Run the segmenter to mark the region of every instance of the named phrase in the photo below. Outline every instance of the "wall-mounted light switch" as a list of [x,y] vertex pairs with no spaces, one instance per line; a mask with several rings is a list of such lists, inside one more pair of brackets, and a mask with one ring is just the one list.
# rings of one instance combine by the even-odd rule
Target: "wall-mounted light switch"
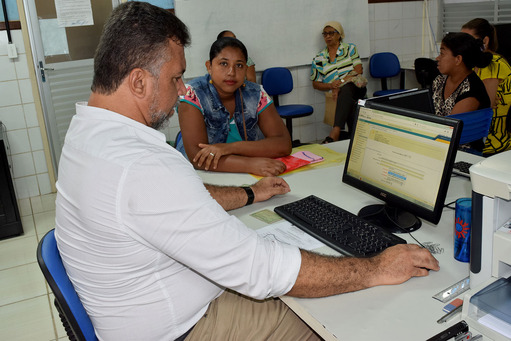
[[8,43],[7,46],[7,50],[8,58],[9,58],[13,59],[18,57],[18,55],[15,44],[13,43]]

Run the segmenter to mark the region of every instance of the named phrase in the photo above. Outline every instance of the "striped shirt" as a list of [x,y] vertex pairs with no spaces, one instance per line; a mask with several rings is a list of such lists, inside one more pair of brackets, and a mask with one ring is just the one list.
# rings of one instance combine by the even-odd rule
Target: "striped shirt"
[[327,47],[320,52],[318,54],[313,60],[311,67],[311,73],[310,80],[326,83],[329,83],[335,80],[344,78],[349,72],[353,70],[356,65],[362,64],[362,63],[355,44],[350,43],[341,43],[337,51],[335,60],[332,64],[329,59],[329,55]]

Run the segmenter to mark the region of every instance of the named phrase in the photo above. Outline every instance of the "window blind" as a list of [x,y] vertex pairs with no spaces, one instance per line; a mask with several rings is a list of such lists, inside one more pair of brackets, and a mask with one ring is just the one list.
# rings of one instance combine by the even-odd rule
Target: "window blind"
[[491,24],[511,23],[511,0],[474,1],[460,0],[456,1],[450,0],[451,1],[445,0],[443,5],[442,24],[442,35],[438,38],[441,39],[447,32],[456,32],[460,31],[462,25],[474,18],[482,18],[487,19]]

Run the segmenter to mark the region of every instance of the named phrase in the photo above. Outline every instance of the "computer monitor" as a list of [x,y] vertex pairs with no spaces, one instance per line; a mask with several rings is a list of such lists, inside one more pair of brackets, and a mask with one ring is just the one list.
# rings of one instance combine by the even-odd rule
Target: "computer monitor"
[[366,100],[366,101],[385,104],[401,108],[424,112],[432,114],[435,114],[435,112],[430,89],[426,88],[427,89],[415,89],[407,90],[402,92],[381,96],[373,97]]
[[511,24],[507,23],[508,24],[495,24],[494,26],[496,31],[498,44],[497,50],[496,52],[501,55],[505,57],[509,63],[511,59]]
[[358,102],[357,115],[342,178],[343,182],[384,201],[384,204],[366,206],[359,211],[360,216],[394,233],[409,232],[419,229],[421,225],[420,217],[435,224],[440,220],[455,158],[463,123],[458,120],[362,100]]

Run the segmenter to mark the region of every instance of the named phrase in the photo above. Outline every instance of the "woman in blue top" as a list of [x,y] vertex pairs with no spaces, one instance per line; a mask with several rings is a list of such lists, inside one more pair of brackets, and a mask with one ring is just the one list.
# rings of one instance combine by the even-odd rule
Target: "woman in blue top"
[[[248,56],[247,57],[247,63],[246,61],[247,67],[247,71],[246,80],[256,83],[256,77],[255,64],[253,60]],[[237,38],[235,34],[231,31],[227,30],[224,30],[218,34],[217,39],[219,39],[223,37],[230,37]]]
[[182,134],[182,142],[176,146],[191,161],[195,168],[216,171],[250,173],[263,176],[275,176],[285,171],[286,167],[284,163],[273,158],[289,155],[291,151],[291,138],[271,99],[260,85],[245,80],[247,68],[247,49],[238,39],[225,37],[214,42],[210,50],[210,59],[205,63],[209,74],[192,80],[187,86],[187,92],[179,107],[179,121]]

